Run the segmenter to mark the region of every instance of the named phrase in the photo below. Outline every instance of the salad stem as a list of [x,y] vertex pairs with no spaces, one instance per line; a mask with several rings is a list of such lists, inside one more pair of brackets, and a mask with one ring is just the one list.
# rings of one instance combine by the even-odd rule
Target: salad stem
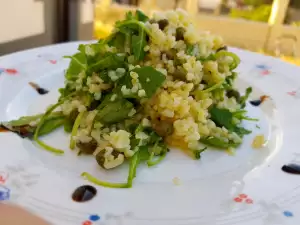
[[64,102],[61,101],[57,103],[49,108],[43,116],[42,116],[40,121],[35,131],[34,136],[34,140],[42,147],[46,150],[57,154],[64,154],[64,151],[50,146],[45,143],[38,138],[39,136],[39,132],[46,119],[51,113],[52,112],[59,106]]
[[80,112],[76,118],[74,125],[72,129],[70,143],[70,148],[73,150],[75,148],[76,140],[75,142],[74,138],[76,135],[82,119],[85,112],[83,111],[84,112]]
[[128,184],[126,183],[113,183],[102,181],[96,178],[90,174],[86,172],[84,172],[80,175],[89,181],[97,185],[110,188],[129,188]]

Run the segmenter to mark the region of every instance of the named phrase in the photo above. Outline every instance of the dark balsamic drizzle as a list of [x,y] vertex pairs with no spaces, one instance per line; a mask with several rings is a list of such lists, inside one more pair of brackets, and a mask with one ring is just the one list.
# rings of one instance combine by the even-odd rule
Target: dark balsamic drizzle
[[85,202],[90,200],[96,196],[97,192],[96,188],[92,186],[88,185],[84,185],[77,188],[76,188],[72,195],[72,199],[77,202]]
[[285,165],[282,167],[282,171],[287,172],[285,173],[296,174],[300,174],[300,165],[298,164],[287,164],[289,165]]
[[40,87],[36,84],[32,82],[29,82],[29,85],[32,87],[41,95],[47,94],[49,91],[45,89]]
[[263,102],[260,100],[253,100],[249,102],[251,103],[250,104],[254,106],[258,106]]

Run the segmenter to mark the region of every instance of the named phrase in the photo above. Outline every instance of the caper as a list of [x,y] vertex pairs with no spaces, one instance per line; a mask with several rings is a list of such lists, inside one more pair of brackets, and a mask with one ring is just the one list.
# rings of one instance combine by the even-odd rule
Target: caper
[[169,23],[167,19],[163,19],[158,21],[159,28],[160,30],[164,30],[165,28],[166,27],[167,27]]
[[179,67],[180,68],[176,69],[175,70],[172,74],[174,78],[184,81],[186,80],[186,72],[183,68]]
[[171,135],[173,132],[173,124],[171,123],[169,123],[165,121],[157,121],[152,124],[152,127],[159,136],[164,137]]
[[152,23],[156,23],[157,22],[153,19],[151,19],[150,18],[149,23],[154,24]]
[[79,113],[77,110],[72,110],[74,111],[71,111],[70,115],[69,113],[69,118],[71,121],[75,121]]
[[76,143],[76,145],[80,150],[81,153],[88,154],[94,154],[92,153],[96,150],[97,146],[97,141],[94,139],[91,140],[93,141],[85,143],[79,142]]
[[228,51],[226,50],[228,49],[227,46],[224,46],[219,48],[215,51],[218,52],[222,50]]
[[168,50],[165,52],[166,56],[169,60],[174,60],[176,56],[176,50],[175,49],[171,49],[169,50]]
[[238,103],[240,100],[240,93],[237,91],[233,89],[228,91],[227,92],[226,94],[228,98],[234,97]]
[[[98,164],[100,166],[105,169],[107,169],[104,166],[105,160],[105,156],[106,150],[103,150],[99,152],[96,156],[97,157],[95,157]],[[111,154],[113,156],[115,157],[113,158],[116,158],[120,155],[118,154],[122,154],[122,153],[115,150],[113,150]]]
[[96,156],[97,157],[95,157],[98,164],[100,166],[105,169],[104,165],[105,161],[105,156],[104,158],[105,152],[105,150],[103,150],[99,152]]
[[185,28],[181,27],[180,27],[176,29],[176,41],[183,40],[184,40],[184,38]]

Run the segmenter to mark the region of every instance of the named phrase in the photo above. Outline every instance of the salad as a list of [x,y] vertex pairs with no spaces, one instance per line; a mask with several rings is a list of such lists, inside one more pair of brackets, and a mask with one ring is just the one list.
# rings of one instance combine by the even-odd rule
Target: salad
[[130,166],[126,183],[111,183],[96,179],[93,175],[85,172],[81,175],[92,182],[106,187],[131,188],[139,163],[146,163],[150,168],[162,162],[172,147],[178,148],[195,160],[200,159],[202,152],[210,146],[226,150],[238,147],[242,142],[243,136],[252,132],[240,126],[243,120],[253,120],[246,116],[245,104],[252,90],[248,87],[243,96],[234,88],[233,83],[238,74],[234,71],[241,61],[234,53],[228,51],[221,38],[206,32],[197,31],[185,11],[179,10],[155,13],[151,19],[141,11],[129,12],[124,20],[117,22],[111,35],[105,39],[101,39],[96,43],[79,45],[78,52],[71,56],[65,56],[71,60],[65,75],[65,86],[59,90],[60,96],[56,104],[49,106],[44,114],[22,117],[17,120],[2,123],[1,126],[38,143],[43,149],[56,154],[64,154],[63,150],[55,148],[41,140],[40,137],[48,134],[60,127],[64,127],[64,131],[70,133],[70,149],[77,151],[78,155],[85,154],[93,155],[100,167],[107,170],[115,168],[128,161]]

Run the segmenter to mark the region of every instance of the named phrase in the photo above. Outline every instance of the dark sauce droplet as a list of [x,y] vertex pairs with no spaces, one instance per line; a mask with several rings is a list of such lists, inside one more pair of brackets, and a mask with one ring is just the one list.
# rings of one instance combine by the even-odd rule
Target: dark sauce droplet
[[79,187],[74,191],[72,195],[72,199],[77,202],[85,202],[90,200],[96,196],[97,192],[96,188],[95,188],[92,186],[88,185],[84,185]]
[[263,102],[260,100],[253,100],[249,102],[254,106],[258,106]]
[[45,89],[40,87],[36,84],[32,82],[29,82],[29,85],[33,88],[41,95],[47,94],[49,91]]
[[298,164],[287,164],[289,165],[285,165],[282,167],[282,171],[287,172],[285,173],[296,174],[300,174],[300,165]]
[[39,94],[43,95],[48,93],[49,91],[43,88],[38,88],[37,91]]

